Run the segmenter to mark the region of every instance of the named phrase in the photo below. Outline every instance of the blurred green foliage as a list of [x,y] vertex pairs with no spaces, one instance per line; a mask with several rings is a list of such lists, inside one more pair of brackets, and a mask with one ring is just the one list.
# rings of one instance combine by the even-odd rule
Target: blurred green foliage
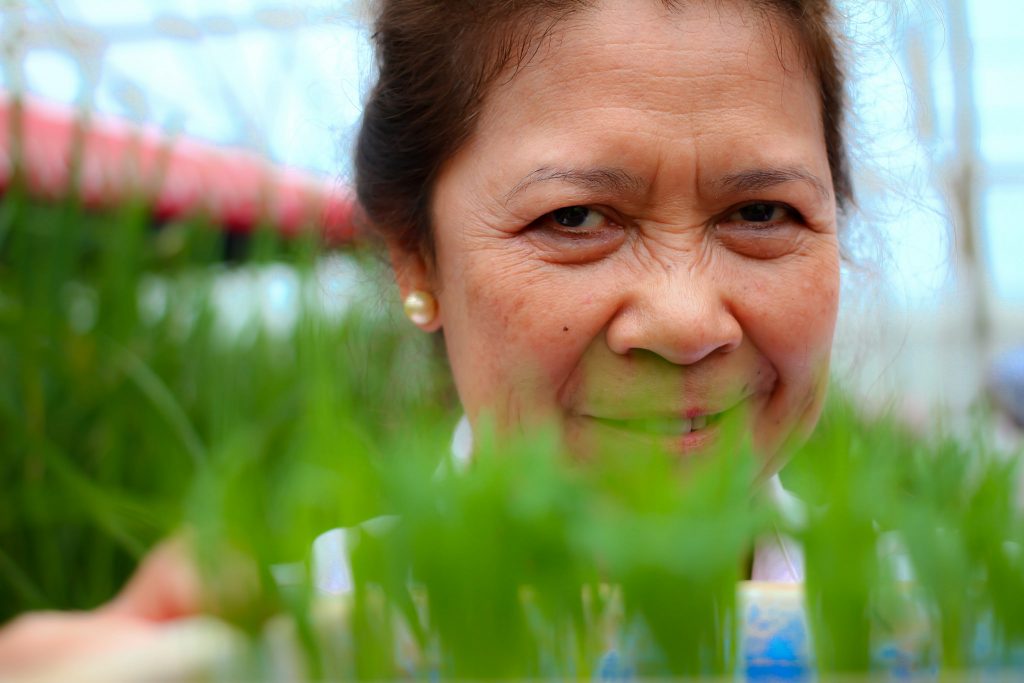
[[[245,264],[228,265],[222,260],[224,235],[200,219],[154,227],[144,206],[127,206],[114,213],[89,213],[72,200],[58,204],[32,201],[15,188],[0,200],[0,468],[3,485],[0,518],[0,621],[29,608],[89,609],[112,596],[149,546],[182,525],[195,502],[191,492],[213,478],[247,482],[240,494],[260,500],[265,509],[247,523],[261,525],[286,541],[292,514],[306,514],[308,525],[354,523],[375,510],[374,493],[348,486],[335,465],[339,451],[380,447],[405,413],[425,404],[455,416],[451,392],[428,341],[403,331],[378,304],[381,298],[350,293],[354,304],[337,316],[317,315],[317,248],[312,242],[284,242],[267,229],[253,238]],[[236,306],[244,311],[247,301],[214,300],[215,288],[228,276],[282,263],[294,269],[302,286],[297,324],[279,331],[253,318],[239,328],[224,321]],[[355,251],[346,255],[366,291],[377,282],[375,257]],[[309,540],[296,533],[291,547],[280,547],[280,561],[303,558]],[[309,491],[310,509],[295,510],[276,499],[303,496]],[[258,287],[243,288],[239,296],[260,298]],[[317,509],[327,497],[335,501],[327,509]]]
[[[752,493],[757,467],[741,430],[727,431],[716,454],[681,473],[676,461],[660,453],[607,453],[577,464],[563,454],[553,431],[539,428],[517,439],[478,428],[474,465],[464,471],[452,466],[447,452],[459,409],[436,347],[381,306],[384,277],[374,256],[357,248],[340,255],[353,279],[342,311],[323,309],[322,254],[314,240],[284,241],[265,229],[251,237],[243,263],[224,263],[224,236],[202,220],[153,226],[145,206],[131,204],[114,213],[89,212],[72,200],[53,204],[30,200],[15,186],[0,202],[0,621],[32,608],[90,608],[111,597],[154,541],[185,528],[193,539],[218,614],[256,636],[272,615],[289,614],[306,654],[307,674],[375,679],[396,676],[394,640],[405,632],[434,671],[456,677],[590,676],[610,621],[651,643],[636,664],[642,675],[727,674],[737,666],[736,582],[744,577],[751,547],[764,534],[788,533],[803,542],[807,565],[807,609],[818,665],[823,671],[870,671],[879,630],[924,613],[930,630],[925,646],[935,662],[953,668],[1011,662],[1024,644],[1024,519],[1017,503],[1020,457],[997,453],[981,430],[970,440],[912,433],[889,416],[864,417],[842,393],[835,391],[819,428],[783,472],[787,486],[805,502],[800,510],[785,510]],[[320,630],[310,581],[280,585],[273,568],[307,561],[312,538],[335,527],[353,527],[356,588],[343,633]],[[260,289],[224,290],[226,279],[283,265],[296,276],[294,319],[282,327],[251,316],[241,325],[229,322]],[[248,564],[254,581],[243,591],[233,568]],[[990,634],[982,655],[976,644],[981,629]]]

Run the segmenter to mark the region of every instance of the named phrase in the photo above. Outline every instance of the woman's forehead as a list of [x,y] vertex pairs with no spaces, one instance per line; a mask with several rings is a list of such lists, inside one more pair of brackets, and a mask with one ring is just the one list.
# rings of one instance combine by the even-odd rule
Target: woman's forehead
[[[605,93],[591,93],[598,98],[615,94],[638,95],[644,100],[653,101],[662,90],[674,95],[681,89],[697,94],[702,90],[700,80],[718,76],[731,76],[739,88],[749,87],[751,81],[762,80],[775,87],[781,80],[798,79],[816,83],[787,20],[782,20],[757,8],[751,0],[693,1],[670,10],[659,0],[606,0],[567,16],[548,29],[525,59],[509,65],[509,77],[497,79],[486,98],[502,113],[501,95],[521,105],[530,103],[518,99],[525,91],[555,88],[563,91],[605,86]],[[579,102],[566,99],[563,104],[570,107]],[[724,83],[716,81],[707,85],[720,88]]]
[[776,168],[810,176],[821,185],[830,185],[817,83],[784,26],[772,26],[745,3],[698,3],[671,11],[655,0],[610,0],[561,23],[541,44],[536,55],[508,80],[499,80],[486,98],[474,135],[458,156],[471,158],[476,178],[505,194],[546,169],[557,175],[561,169],[595,169],[606,185],[616,179],[600,169],[626,169],[631,185],[650,183],[658,173],[674,184],[696,175],[727,176],[748,168]]
[[[515,112],[542,117],[570,113],[588,104],[605,102],[610,105],[632,99],[637,105],[653,108],[663,103],[669,114],[697,112],[711,104],[748,105],[780,94],[776,88],[804,84],[817,88],[813,74],[806,68],[791,30],[775,25],[745,2],[695,3],[671,12],[655,0],[608,0],[584,12],[575,13],[549,32],[531,57],[518,65],[510,79],[499,79],[484,99],[484,117],[504,118]],[[723,102],[718,95],[732,96]]]

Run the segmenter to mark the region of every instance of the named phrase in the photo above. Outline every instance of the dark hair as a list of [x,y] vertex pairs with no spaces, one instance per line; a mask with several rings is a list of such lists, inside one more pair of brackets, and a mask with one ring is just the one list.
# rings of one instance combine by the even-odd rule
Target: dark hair
[[[547,34],[563,19],[593,4],[591,0],[379,0],[373,36],[377,57],[378,77],[366,103],[355,151],[355,184],[362,219],[373,232],[430,257],[433,251],[430,203],[438,171],[470,136],[488,90],[500,74],[525,64]],[[801,56],[819,80],[826,145],[835,194],[840,208],[852,203],[852,189],[844,136],[846,93],[835,13],[831,0],[745,0],[770,17],[784,18],[795,34]],[[683,4],[678,0],[660,0],[669,7]]]

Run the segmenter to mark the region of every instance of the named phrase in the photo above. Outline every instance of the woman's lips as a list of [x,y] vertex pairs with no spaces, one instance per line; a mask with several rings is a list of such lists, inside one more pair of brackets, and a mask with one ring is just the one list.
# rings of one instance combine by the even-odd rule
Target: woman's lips
[[718,431],[718,423],[725,413],[706,413],[687,417],[646,417],[612,418],[591,415],[585,416],[585,421],[591,423],[596,429],[597,438],[603,431],[608,437],[625,438],[640,445],[649,444],[669,453],[690,454],[708,449],[717,437]]
[[593,419],[608,426],[627,431],[655,436],[682,436],[705,429],[716,420],[717,415],[702,414],[691,418],[683,417],[654,417],[621,419],[607,418],[594,416]]

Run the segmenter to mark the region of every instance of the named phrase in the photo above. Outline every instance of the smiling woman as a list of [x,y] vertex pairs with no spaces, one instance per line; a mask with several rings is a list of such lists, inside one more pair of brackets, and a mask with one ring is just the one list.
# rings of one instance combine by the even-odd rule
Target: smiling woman
[[[375,30],[379,75],[365,108],[355,156],[356,186],[363,223],[385,241],[408,316],[423,331],[442,335],[462,408],[478,434],[487,419],[511,435],[553,422],[566,451],[581,462],[605,452],[668,451],[681,462],[712,453],[735,421],[741,421],[759,456],[760,482],[769,481],[815,424],[823,401],[839,296],[839,211],[852,200],[842,133],[844,93],[830,3],[825,0],[380,0]],[[0,638],[0,667],[20,659],[39,664],[54,646],[91,648],[98,634],[144,629],[150,622],[200,609],[186,551],[179,544],[153,554],[121,597],[91,616],[43,615],[15,622]],[[754,549],[751,577],[799,581],[799,566],[780,543],[774,556]],[[697,560],[698,551],[677,554],[679,537],[671,543],[630,544],[632,551],[667,551],[672,569]],[[444,576],[454,575],[444,563],[476,553],[475,536],[449,556],[431,546],[428,553]],[[725,477],[746,509],[750,482],[729,469]],[[722,557],[734,573],[747,540],[746,530]],[[715,547],[724,543],[719,516],[700,528]],[[319,402],[312,425],[336,421]],[[544,567],[531,556],[523,571]],[[722,574],[733,597],[734,574]],[[633,578],[647,586],[647,567]],[[649,592],[650,604],[671,603]],[[456,591],[472,608],[475,596]],[[708,613],[722,619],[712,599]]]
[[[540,420],[556,420],[571,452],[581,459],[606,448],[652,446],[687,456],[706,450],[717,440],[721,417],[731,411],[745,414],[767,478],[779,469],[792,445],[813,427],[821,407],[838,304],[840,255],[837,208],[851,199],[841,135],[843,94],[829,6],[826,2],[518,2],[461,8],[457,19],[437,2],[383,2],[376,30],[381,76],[367,106],[357,157],[357,187],[369,224],[387,240],[402,294],[429,293],[437,299],[436,315],[418,324],[427,331],[441,330],[460,397],[471,423],[492,414],[503,429],[520,430]],[[431,44],[442,16],[458,44]]]

